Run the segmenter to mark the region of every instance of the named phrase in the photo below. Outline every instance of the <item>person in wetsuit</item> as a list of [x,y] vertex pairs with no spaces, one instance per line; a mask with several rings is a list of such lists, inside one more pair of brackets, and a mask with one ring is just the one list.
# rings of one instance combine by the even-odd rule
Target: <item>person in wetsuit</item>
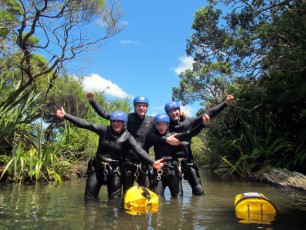
[[121,198],[122,185],[121,176],[121,171],[122,159],[123,159],[127,149],[132,149],[140,158],[143,161],[157,169],[160,169],[164,164],[160,161],[155,161],[149,157],[148,153],[142,148],[137,143],[133,136],[127,131],[125,127],[127,120],[127,115],[120,111],[116,111],[110,114],[111,125],[107,126],[102,124],[95,124],[81,118],[65,113],[64,109],[63,108],[56,110],[56,116],[61,119],[66,119],[78,127],[92,131],[99,135],[99,142],[97,152],[95,158],[89,161],[88,165],[86,186],[85,191],[84,200],[87,201],[97,199],[100,189],[103,185],[107,185],[108,195],[109,198]]
[[[154,125],[154,117],[146,115],[149,104],[148,98],[141,96],[136,96],[133,101],[134,108],[134,112],[128,114],[128,118],[127,129],[135,139],[142,148],[146,137],[150,130]],[[140,156],[132,149],[128,149],[123,164],[123,189],[124,195],[127,190],[133,186],[135,180],[140,185],[144,187],[150,187],[150,177],[149,179],[150,170],[149,165],[141,160]],[[94,92],[87,92],[87,98],[89,102],[96,112],[102,117],[109,120],[111,112],[107,111],[97,103],[94,99]]]
[[[152,116],[146,115],[149,105],[149,101],[147,97],[143,96],[138,96],[133,99],[134,112],[129,113],[128,116],[127,130],[130,132],[140,146],[143,147],[147,136],[149,132],[154,126],[154,117]],[[133,186],[135,181],[140,185],[147,188],[150,186],[150,169],[148,164],[142,162],[137,154],[131,149],[126,151],[127,153],[123,165],[123,189],[124,195],[127,190]],[[86,95],[89,102],[99,116],[109,120],[111,112],[108,111],[99,105],[94,99],[94,93],[89,91]],[[170,143],[175,144],[181,144],[175,139],[171,137]],[[181,117],[185,117],[184,113]]]
[[[181,113],[180,109],[180,105],[177,101],[172,101],[165,104],[165,112],[169,115],[170,119],[169,131],[171,132],[178,133],[187,131],[199,125],[202,121],[203,114],[197,117],[191,117],[181,118],[180,113]],[[195,195],[204,195],[204,190],[202,184],[201,179],[198,172],[198,169],[194,162],[190,144],[192,139],[190,138],[186,147],[188,151],[188,155],[184,157],[182,161],[181,160],[182,166],[182,172],[185,178],[189,183],[192,189],[192,193]],[[212,119],[226,107],[234,98],[232,95],[228,95],[226,101],[220,104],[209,110],[205,113]]]
[[187,143],[183,143],[184,141],[188,141],[191,137],[197,135],[208,123],[210,119],[208,115],[205,114],[203,117],[203,123],[199,124],[192,129],[182,133],[176,133],[175,136],[183,144],[178,146],[171,145],[166,142],[160,141],[167,138],[173,134],[169,132],[169,127],[170,119],[168,115],[164,113],[155,115],[155,129],[152,129],[147,137],[144,149],[145,148],[149,148],[153,146],[156,160],[164,159],[162,161],[166,162],[164,167],[160,170],[153,170],[151,189],[159,196],[164,196],[165,187],[169,187],[170,192],[172,197],[174,198],[183,196],[182,179],[181,163],[179,158],[185,157],[187,153],[185,146]]

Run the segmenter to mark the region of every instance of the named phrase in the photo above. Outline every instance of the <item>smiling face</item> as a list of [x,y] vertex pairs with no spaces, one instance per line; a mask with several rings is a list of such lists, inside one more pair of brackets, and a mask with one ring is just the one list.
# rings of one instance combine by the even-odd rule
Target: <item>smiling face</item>
[[156,128],[160,134],[165,134],[167,132],[168,128],[168,124],[165,122],[158,122],[155,124]]
[[148,108],[146,103],[137,103],[134,107],[135,111],[138,115],[139,117],[143,118],[147,112],[147,108]]
[[175,121],[179,121],[180,119],[181,114],[180,113],[180,109],[178,108],[173,108],[175,109],[170,109],[168,112],[168,114],[171,120]]
[[119,133],[123,130],[124,122],[122,121],[117,120],[113,120],[112,122],[111,120],[111,125],[114,131],[114,132]]

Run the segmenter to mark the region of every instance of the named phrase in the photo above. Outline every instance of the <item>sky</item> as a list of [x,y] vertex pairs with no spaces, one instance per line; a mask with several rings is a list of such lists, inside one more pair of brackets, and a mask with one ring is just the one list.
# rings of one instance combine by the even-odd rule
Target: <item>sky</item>
[[[133,100],[135,96],[146,96],[149,100],[148,115],[154,115],[164,112],[164,105],[172,99],[172,88],[179,86],[179,73],[188,68],[192,68],[192,59],[186,56],[186,39],[194,32],[191,28],[195,12],[207,4],[207,1],[195,0],[156,0],[152,1],[144,0],[119,0],[119,4],[124,14],[120,22],[124,27],[121,32],[111,38],[98,50],[82,55],[77,61],[78,76],[85,76],[83,84],[86,91],[104,92],[108,99],[120,99],[128,97]],[[198,104],[192,104],[181,108],[190,116],[194,116],[198,109],[200,108]]]

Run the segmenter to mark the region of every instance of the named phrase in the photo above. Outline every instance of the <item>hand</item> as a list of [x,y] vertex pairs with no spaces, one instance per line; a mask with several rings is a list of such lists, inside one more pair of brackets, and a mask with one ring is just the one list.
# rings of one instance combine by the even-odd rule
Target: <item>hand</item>
[[185,119],[187,117],[187,113],[183,111],[182,110],[180,118],[181,117],[183,119]]
[[57,117],[61,119],[63,119],[65,114],[65,112],[62,106],[60,109],[57,109],[56,114]]
[[233,99],[234,101],[234,96],[232,95],[228,95],[225,102],[228,106],[230,104]]
[[176,146],[181,145],[181,141],[180,141],[177,139],[175,137],[176,134],[172,135],[166,138],[166,142],[171,145]]
[[152,164],[153,168],[155,168],[156,170],[160,170],[163,166],[164,168],[165,163],[161,162],[164,160],[162,159],[155,161],[153,165]]
[[94,93],[92,92],[88,92],[86,95],[86,96],[89,101],[94,99]]
[[210,120],[210,116],[206,114],[204,114],[202,118],[202,121],[203,125],[207,126],[209,124]]

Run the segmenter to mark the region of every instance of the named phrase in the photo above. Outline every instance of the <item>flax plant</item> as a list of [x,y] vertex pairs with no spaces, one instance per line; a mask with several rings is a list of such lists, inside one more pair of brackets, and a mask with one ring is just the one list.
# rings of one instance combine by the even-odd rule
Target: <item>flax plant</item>
[[[22,141],[20,141],[17,147],[13,149],[13,153],[12,157],[5,167],[1,177],[6,173],[10,174],[9,175],[9,180],[20,183],[28,182],[43,181],[41,180],[49,181],[51,180],[61,184],[62,179],[59,173],[57,173],[56,168],[60,162],[56,155],[58,149],[50,147],[49,143],[45,143],[43,148],[42,145],[42,131],[41,126],[38,130],[38,137],[35,144],[33,141],[34,146],[28,150],[26,150]],[[15,139],[18,140],[17,136]]]
[[283,137],[275,139],[274,134],[271,130],[267,130],[265,138],[257,134],[256,129],[256,125],[251,125],[246,122],[242,121],[241,124],[241,131],[238,138],[234,139],[231,143],[231,147],[235,150],[236,154],[225,154],[220,157],[222,161],[217,171],[230,174],[235,174],[240,177],[245,178],[249,176],[253,173],[257,171],[263,171],[273,166],[285,167],[286,159],[287,158],[289,162],[291,155],[295,151],[294,147],[294,143],[287,137]]
[[42,119],[38,126],[33,125],[32,120],[41,108],[38,102],[39,95],[33,91],[26,95],[19,95],[23,98],[22,102],[5,107],[3,105],[0,109],[1,118],[0,121],[0,130],[2,138],[5,142],[10,144],[12,148],[11,155],[1,175],[1,179],[7,173],[10,181],[22,183],[26,181],[29,182],[43,180],[54,180],[60,183],[62,180],[60,176],[56,171],[55,165],[59,164],[56,156],[57,150],[50,146],[50,143],[44,143],[43,134]]

